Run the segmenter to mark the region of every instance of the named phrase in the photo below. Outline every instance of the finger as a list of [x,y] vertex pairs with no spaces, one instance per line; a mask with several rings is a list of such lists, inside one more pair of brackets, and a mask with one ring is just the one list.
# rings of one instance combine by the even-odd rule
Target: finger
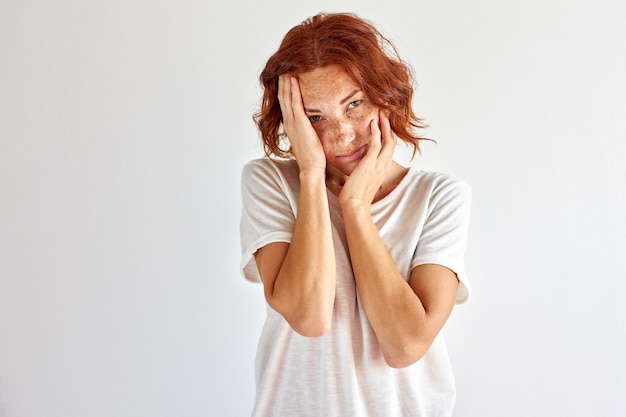
[[391,128],[389,117],[389,112],[380,110],[380,115],[381,133],[382,137],[381,141],[382,143],[381,156],[386,156],[393,155],[397,142],[397,136]]
[[278,83],[278,98],[281,109],[284,116],[290,107],[289,103],[289,99],[290,95],[289,88],[286,84],[286,76],[287,75],[283,74],[279,76]]
[[379,155],[381,147],[381,141],[380,130],[376,119],[372,119],[369,123],[370,130],[369,145],[367,150],[362,160],[362,162],[366,164],[375,163]]
[[304,107],[300,88],[299,84],[299,80],[295,77],[291,76],[289,81],[291,94],[291,101],[293,110],[296,115],[300,116],[305,115]]
[[377,155],[380,150],[382,139],[382,134],[379,123],[380,123],[379,119],[372,119],[370,122],[370,129],[371,133],[370,142],[370,146],[377,150]]
[[370,141],[368,153],[372,153],[377,158],[381,148],[381,142],[382,138],[379,123],[379,118],[375,118],[370,121]]

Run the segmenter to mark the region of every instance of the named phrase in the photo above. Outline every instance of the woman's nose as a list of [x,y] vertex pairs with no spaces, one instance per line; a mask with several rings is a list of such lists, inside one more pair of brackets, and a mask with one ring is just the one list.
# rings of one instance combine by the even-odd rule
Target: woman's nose
[[334,140],[338,143],[344,143],[352,141],[355,137],[355,130],[353,125],[350,121],[343,119],[333,121],[331,128],[331,134]]

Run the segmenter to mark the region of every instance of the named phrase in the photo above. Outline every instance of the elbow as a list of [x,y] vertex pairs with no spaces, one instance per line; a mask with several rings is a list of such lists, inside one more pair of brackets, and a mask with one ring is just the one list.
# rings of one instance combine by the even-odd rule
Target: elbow
[[331,324],[331,315],[321,315],[317,316],[307,315],[309,316],[299,318],[294,320],[287,320],[292,329],[299,334],[305,337],[310,337],[312,338],[324,336],[329,331]]
[[317,303],[295,302],[291,301],[288,303],[278,303],[275,298],[268,298],[268,302],[271,308],[282,316],[292,329],[297,333],[306,337],[319,337],[325,335],[330,329],[334,307],[334,303]]
[[392,349],[384,350],[383,353],[384,359],[387,365],[392,368],[404,368],[412,365],[420,360],[427,352],[430,346],[423,343],[416,342]]

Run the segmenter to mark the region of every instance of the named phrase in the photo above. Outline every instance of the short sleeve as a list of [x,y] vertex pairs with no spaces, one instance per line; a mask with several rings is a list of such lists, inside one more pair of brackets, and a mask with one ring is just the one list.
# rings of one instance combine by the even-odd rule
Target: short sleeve
[[255,251],[272,242],[290,242],[295,224],[295,209],[296,200],[293,195],[289,180],[274,162],[268,159],[260,159],[248,162],[242,169],[241,180],[241,187],[242,209],[240,221],[240,237],[242,256],[240,266],[241,273],[247,279],[254,282],[261,282],[254,258]]
[[456,301],[457,305],[463,303],[469,298],[471,291],[470,285],[465,272],[464,256],[467,243],[468,228],[471,200],[471,188],[465,183],[447,178],[436,184],[432,191],[428,207],[428,213],[412,262],[412,268],[425,264],[437,264],[447,267],[456,273],[460,283]]

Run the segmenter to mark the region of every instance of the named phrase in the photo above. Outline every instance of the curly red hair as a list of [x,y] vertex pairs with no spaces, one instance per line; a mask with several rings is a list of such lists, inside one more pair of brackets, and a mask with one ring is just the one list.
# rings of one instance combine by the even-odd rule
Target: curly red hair
[[350,13],[322,13],[307,19],[287,32],[278,49],[269,59],[260,75],[260,82],[263,88],[263,96],[260,110],[254,114],[253,119],[259,129],[266,156],[292,157],[290,150],[281,148],[282,137],[281,128],[282,116],[277,96],[279,75],[290,74],[296,75],[329,65],[338,65],[344,68],[353,80],[375,105],[390,112],[390,125],[399,138],[411,146],[414,154],[420,150],[419,141],[425,138],[418,135],[418,130],[425,127],[421,119],[415,115],[412,107],[413,85],[414,80],[411,67],[402,61],[394,45],[370,22]]

